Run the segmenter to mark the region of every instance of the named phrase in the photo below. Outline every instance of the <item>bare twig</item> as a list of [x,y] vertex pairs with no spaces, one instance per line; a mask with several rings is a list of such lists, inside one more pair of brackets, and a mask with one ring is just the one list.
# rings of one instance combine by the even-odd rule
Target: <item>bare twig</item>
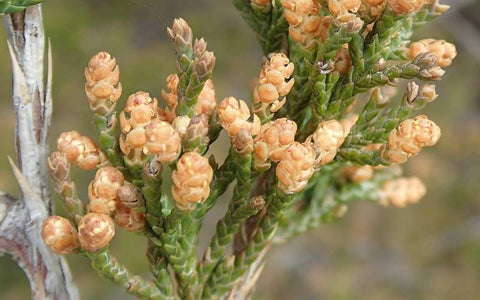
[[30,283],[33,299],[78,299],[78,293],[71,277],[70,272],[64,258],[57,256],[48,249],[40,237],[40,230],[42,222],[53,210],[53,201],[49,198],[48,185],[48,172],[46,164],[46,159],[48,151],[47,139],[52,109],[51,90],[51,54],[48,55],[47,85],[45,89],[43,76],[44,48],[45,44],[41,6],[37,5],[28,8],[24,11],[3,17],[8,36],[8,42],[12,64],[13,80],[13,102],[16,115],[16,142],[19,167],[10,159],[10,162],[17,180],[20,185],[21,193],[18,201],[4,193],[0,193],[0,253],[9,253],[24,271]]

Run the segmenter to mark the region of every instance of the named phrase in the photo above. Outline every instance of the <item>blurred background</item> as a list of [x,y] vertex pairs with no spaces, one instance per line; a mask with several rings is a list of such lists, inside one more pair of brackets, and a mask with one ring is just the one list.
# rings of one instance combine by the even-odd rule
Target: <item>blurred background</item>
[[[472,0],[443,0],[453,8],[442,17],[418,31],[414,39],[426,38],[445,39],[457,45],[458,56],[437,88],[440,97],[423,111],[442,128],[443,136],[438,145],[424,151],[405,166],[405,174],[416,174],[426,182],[429,192],[419,204],[403,209],[385,208],[369,203],[359,202],[351,206],[343,219],[324,226],[271,250],[267,265],[259,282],[255,299],[480,299],[480,9],[480,2]],[[259,73],[262,56],[253,34],[229,1],[217,0],[125,0],[121,1],[105,0],[46,0],[44,6],[45,31],[52,43],[54,63],[54,113],[51,134],[52,149],[56,138],[62,131],[78,130],[85,134],[93,134],[83,89],[84,85],[83,69],[90,56],[101,50],[106,50],[116,57],[120,66],[124,97],[138,90],[143,90],[160,99],[160,91],[168,74],[175,72],[175,54],[165,31],[175,17],[181,16],[189,22],[196,37],[205,37],[217,58],[213,79],[217,93],[217,101],[231,95],[245,99],[250,97],[250,82]],[[14,194],[18,191],[6,157],[14,155],[14,119],[11,105],[10,66],[6,42],[0,44],[0,120],[0,140],[4,141],[0,147],[0,189]],[[69,254],[68,259],[83,299],[133,299],[91,270],[87,259]],[[147,275],[144,239],[119,231],[112,244],[112,252],[135,273]],[[29,299],[28,282],[19,268],[7,257],[0,257],[0,300]],[[79,187],[85,187],[94,174],[75,172]],[[210,217],[206,231],[214,226],[224,203]],[[0,41],[5,41],[5,32],[2,27]],[[86,187],[80,192],[86,196]]]

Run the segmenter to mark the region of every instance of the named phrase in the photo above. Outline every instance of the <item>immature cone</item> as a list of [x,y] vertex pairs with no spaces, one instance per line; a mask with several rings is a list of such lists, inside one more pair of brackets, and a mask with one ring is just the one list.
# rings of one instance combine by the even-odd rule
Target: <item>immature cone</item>
[[286,149],[295,141],[295,136],[297,129],[297,124],[293,121],[289,120],[285,118],[281,118],[262,125],[260,133],[254,138],[254,165],[255,169],[260,170],[268,169],[270,166],[270,161],[276,162],[282,159]]
[[183,154],[177,163],[176,169],[172,174],[173,183],[172,194],[178,207],[183,210],[190,210],[194,208],[196,203],[200,203],[206,200],[210,192],[210,183],[213,177],[213,171],[209,164],[208,159],[195,152],[189,152],[184,154]]
[[177,90],[179,81],[179,76],[175,73],[167,76],[166,81],[166,87],[169,91],[162,89],[161,94],[162,98],[164,99],[168,106],[167,108],[163,109],[159,109],[159,114],[163,121],[168,121],[166,122],[172,123],[176,116],[175,110],[178,104],[178,94]]
[[426,102],[431,102],[435,100],[438,96],[436,92],[436,88],[435,85],[427,84],[424,85],[419,88],[418,99],[422,100]]
[[441,130],[435,123],[431,121],[424,115],[420,115],[413,119],[408,119],[400,123],[398,127],[391,132],[388,139],[388,143],[380,149],[380,154],[382,159],[387,162],[400,164],[406,162],[407,159],[419,153],[423,147],[432,146],[436,144],[441,135]]
[[51,175],[55,182],[61,183],[63,182],[70,181],[70,164],[65,153],[59,151],[51,153],[49,157],[47,162],[49,170],[50,175]]
[[65,154],[69,162],[85,170],[91,170],[95,168],[106,160],[105,156],[98,147],[89,137],[83,136],[76,131],[63,132],[57,140],[57,147],[58,151]]
[[213,82],[210,78],[205,82],[204,86],[197,99],[194,110],[195,110],[195,115],[197,115],[204,114],[208,116],[215,110],[216,104],[216,97]]
[[119,81],[119,68],[116,64],[115,58],[111,57],[109,53],[105,52],[100,52],[91,58],[85,71],[86,82],[85,86],[85,90],[89,103],[90,109],[94,112],[103,115],[112,112],[122,92],[122,87]]
[[145,144],[144,152],[149,153],[156,154],[155,158],[160,162],[170,162],[176,159],[179,155],[181,151],[181,143],[180,136],[176,130],[172,126],[172,125],[166,122],[158,120],[151,121],[146,127],[145,130],[146,141]]
[[157,101],[155,98],[151,98],[147,92],[138,92],[128,97],[126,105],[120,116],[120,127],[123,134],[120,138],[120,147],[123,153],[133,159],[140,159],[143,151],[144,146],[147,140],[145,133],[145,127],[153,120],[158,119],[157,108]]
[[82,249],[83,249],[89,252],[96,252],[107,246],[113,237],[115,233],[115,227],[113,221],[109,216],[102,214],[93,213],[89,213],[80,220],[78,227],[78,236]]
[[254,123],[249,122],[248,120],[250,117],[250,111],[246,103],[242,100],[238,100],[233,97],[228,97],[221,101],[216,108],[217,115],[222,126],[227,132],[232,139],[240,130],[247,130],[253,134],[257,133],[259,129],[259,120],[254,119]]
[[361,4],[361,0],[328,0],[328,8],[331,14],[340,22],[345,23],[354,20],[356,17],[355,13],[359,10]]
[[91,212],[109,215],[115,210],[120,188],[124,183],[124,178],[121,172],[115,168],[110,166],[108,167],[103,167],[97,171],[94,180],[90,184],[88,188],[88,196],[90,200],[88,207],[90,213]]
[[232,140],[232,144],[235,149],[241,156],[245,156],[252,153],[252,152],[254,148],[254,141],[250,132],[246,130],[240,130],[237,134]]
[[167,29],[167,33],[169,37],[173,42],[176,49],[177,55],[181,55],[189,49],[191,49],[193,36],[192,35],[192,31],[187,22],[181,18],[176,18],[173,23],[172,27]]
[[357,183],[362,182],[368,180],[372,177],[374,173],[374,169],[372,166],[366,165],[364,166],[350,166],[342,168],[342,175],[346,177],[352,182]]
[[209,129],[209,117],[204,114],[200,114],[193,117],[190,121],[187,128],[186,127],[185,133],[182,137],[182,143],[184,146],[184,152],[194,151],[201,152],[206,149],[209,141],[208,133]]
[[361,4],[358,13],[361,17],[362,19],[370,22],[371,21],[375,20],[379,17],[380,17],[383,12],[388,1],[386,0],[361,0]]
[[131,232],[135,232],[142,231],[145,227],[145,217],[144,213],[138,212],[134,209],[122,204],[119,204],[113,215],[113,219],[117,225],[126,230]]
[[421,9],[425,2],[424,0],[390,0],[389,3],[390,9],[394,12],[398,14],[408,14],[413,13]]
[[336,120],[331,120],[320,123],[314,133],[309,140],[311,142],[316,154],[315,167],[317,168],[330,162],[335,158],[337,152],[344,140],[344,129],[341,123]]
[[141,192],[136,186],[129,182],[125,181],[123,185],[119,188],[118,193],[118,197],[120,204],[129,208],[141,208],[145,205],[143,197]]
[[281,2],[284,9],[284,14],[285,18],[289,24],[289,34],[291,38],[302,45],[306,48],[311,48],[319,37],[323,42],[327,38],[329,26],[332,18],[328,16],[323,17],[318,15],[319,8],[316,0],[282,0]]
[[294,65],[291,63],[286,55],[281,53],[274,53],[267,62],[263,65],[258,82],[253,92],[254,108],[254,113],[260,116],[261,120],[267,118],[280,109],[284,104],[286,99],[285,97],[291,90],[294,84],[294,78],[289,79],[294,70]]
[[58,216],[50,216],[43,222],[41,232],[41,236],[44,241],[51,250],[56,253],[62,255],[71,253],[79,247],[79,242],[76,230],[72,225],[69,220]]
[[379,203],[384,206],[388,206],[390,204],[397,207],[404,207],[410,204],[414,204],[418,202],[426,193],[426,188],[419,178],[415,177],[411,177],[409,178],[401,178],[385,182],[379,192]]
[[350,54],[349,55],[348,43],[338,50],[334,58],[335,63],[334,66],[334,70],[338,72],[339,74],[343,75],[347,74],[352,64]]
[[444,40],[424,39],[417,42],[413,42],[410,46],[408,52],[409,58],[413,59],[420,54],[429,52],[433,54],[437,59],[437,65],[441,67],[446,67],[450,65],[457,54],[456,48],[454,44],[449,43]]
[[278,185],[279,189],[286,194],[292,194],[301,191],[307,185],[308,181],[312,176],[314,172],[315,152],[311,146],[295,142],[289,146],[277,166],[276,170],[276,174],[279,180]]

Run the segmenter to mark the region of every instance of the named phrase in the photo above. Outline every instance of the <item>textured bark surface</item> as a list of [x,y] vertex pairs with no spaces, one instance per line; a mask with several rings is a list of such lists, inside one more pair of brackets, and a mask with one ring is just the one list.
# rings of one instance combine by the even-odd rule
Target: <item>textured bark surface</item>
[[16,116],[16,149],[18,161],[18,167],[10,160],[16,178],[20,186],[21,194],[18,200],[4,193],[0,193],[0,254],[8,253],[24,271],[30,283],[33,299],[78,299],[78,292],[73,282],[67,265],[63,257],[58,256],[49,250],[40,237],[41,222],[53,212],[53,204],[48,191],[47,148],[47,139],[52,110],[51,89],[51,55],[48,53],[46,86],[44,80],[45,41],[41,9],[40,4],[28,8],[22,12],[3,16],[8,36],[8,42],[12,64],[13,82],[13,103]]

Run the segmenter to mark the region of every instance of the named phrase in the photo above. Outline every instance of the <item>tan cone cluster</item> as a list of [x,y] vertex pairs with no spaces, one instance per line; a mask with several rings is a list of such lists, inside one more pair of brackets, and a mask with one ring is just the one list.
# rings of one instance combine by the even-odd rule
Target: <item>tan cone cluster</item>
[[374,167],[367,165],[363,166],[349,166],[342,168],[342,175],[348,179],[350,181],[355,183],[359,183],[368,180],[373,177],[374,171]]
[[450,65],[457,54],[456,48],[454,44],[446,42],[445,40],[424,39],[419,41],[411,43],[408,52],[409,58],[413,59],[422,53],[431,52],[437,59],[436,64],[441,67],[446,67]]
[[426,116],[420,115],[413,119],[408,119],[400,123],[399,126],[390,133],[387,144],[382,146],[380,153],[382,159],[387,162],[400,164],[406,162],[411,157],[419,153],[423,147],[426,147],[435,145],[441,136],[441,130],[434,122],[429,120]]
[[356,17],[355,13],[359,10],[361,4],[361,0],[328,0],[328,8],[330,12],[338,21],[342,23],[346,23],[351,21],[355,19]]
[[113,167],[108,166],[101,168],[96,172],[94,180],[89,184],[88,191],[88,196],[90,201],[88,207],[89,212],[111,215],[115,209],[118,201],[118,196],[119,190],[124,183],[124,179],[123,175],[120,171]]
[[286,100],[285,96],[290,92],[294,84],[294,79],[290,78],[294,70],[294,65],[291,63],[286,55],[282,53],[273,53],[268,60],[263,66],[258,81],[253,93],[254,107],[253,112],[263,118],[265,118],[278,111],[284,104]]
[[267,170],[270,166],[270,162],[277,162],[282,159],[285,151],[295,140],[295,136],[297,129],[297,124],[293,121],[284,118],[280,118],[262,125],[260,133],[254,138],[254,166],[256,170]]
[[210,183],[213,177],[213,170],[209,164],[208,159],[195,152],[187,152],[181,156],[177,163],[176,169],[172,174],[173,185],[172,188],[172,194],[178,208],[182,210],[192,210],[195,206],[196,203],[200,203],[206,200],[210,192]]
[[156,154],[156,159],[160,162],[170,162],[178,158],[181,151],[181,141],[179,133],[167,122],[162,121],[158,120],[154,120],[146,126],[145,131],[146,141],[144,147],[144,152],[149,153]]
[[68,220],[59,216],[50,216],[43,222],[41,232],[41,236],[44,241],[50,249],[54,252],[58,254],[68,254],[74,251],[79,248],[79,241],[76,229],[74,227]]
[[157,108],[157,101],[155,98],[151,98],[147,92],[138,92],[128,97],[126,105],[120,116],[120,126],[122,133],[119,142],[122,152],[132,160],[140,160],[143,154],[144,146],[146,142],[145,127],[153,120],[158,119]]
[[57,147],[58,151],[65,154],[69,162],[85,170],[90,170],[94,169],[106,161],[106,157],[96,144],[89,137],[83,136],[77,131],[63,132],[57,140]]
[[104,114],[111,112],[122,93],[122,87],[119,81],[119,68],[116,64],[116,60],[107,52],[100,52],[91,58],[85,70],[85,75],[86,79],[85,90],[91,110],[97,113]]
[[425,3],[425,0],[390,0],[389,2],[389,6],[392,11],[398,14],[408,14],[413,13],[421,9]]
[[234,138],[240,130],[245,130],[249,131],[252,135],[256,135],[260,129],[260,121],[255,114],[253,123],[249,121],[250,115],[250,111],[246,103],[242,100],[238,100],[233,97],[228,97],[224,99],[217,105],[216,110],[218,118],[222,126],[227,132],[231,138]]
[[281,2],[284,9],[285,18],[289,24],[289,34],[291,38],[305,47],[308,48],[312,47],[318,38],[324,42],[328,34],[328,30],[332,18],[328,16],[323,17],[318,14],[319,9],[318,2],[313,0],[282,0]]
[[[163,109],[158,108],[158,112],[161,120],[171,123],[173,123],[176,117],[177,117],[175,111],[178,104],[178,95],[177,91],[178,87],[179,79],[177,74],[171,74],[167,76],[166,83],[166,90],[162,88],[161,94],[168,106]],[[205,84],[198,97],[195,105],[194,110],[195,115],[205,114],[209,116],[215,109],[216,105],[216,96],[214,87],[212,79],[208,79]]]
[[330,162],[335,158],[337,152],[344,140],[344,129],[341,123],[336,120],[329,120],[319,124],[316,129],[312,136],[309,137],[307,141],[310,143],[315,151],[316,158],[315,159],[315,169]]
[[286,150],[282,158],[276,168],[276,175],[279,181],[278,186],[281,191],[286,194],[291,194],[296,193],[304,189],[314,172],[315,152],[313,148],[309,145],[302,144],[294,141]]
[[393,206],[402,208],[408,205],[418,203],[423,197],[426,193],[426,188],[419,178],[415,177],[408,178],[400,178],[393,180],[388,181],[384,183],[379,193],[379,203],[384,206],[393,205]]
[[96,252],[107,246],[113,237],[115,233],[115,227],[112,219],[108,216],[103,214],[93,213],[88,213],[81,219],[78,225],[78,236],[80,243],[81,247],[85,250],[91,252]]

